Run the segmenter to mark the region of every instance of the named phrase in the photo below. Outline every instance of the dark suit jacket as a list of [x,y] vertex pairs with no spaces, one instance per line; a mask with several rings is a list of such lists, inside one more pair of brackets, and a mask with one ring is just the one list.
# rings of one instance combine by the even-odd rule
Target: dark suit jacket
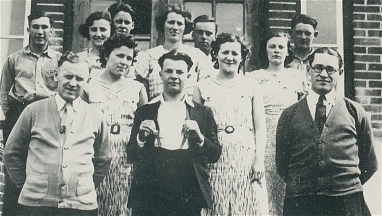
[[[144,201],[144,195],[149,194],[148,188],[151,188],[155,183],[153,180],[153,159],[154,142],[155,138],[151,136],[148,137],[143,148],[139,148],[137,142],[137,136],[139,132],[139,128],[142,121],[147,120],[153,120],[158,128],[157,116],[158,114],[158,109],[160,105],[160,101],[155,103],[146,105],[137,109],[131,134],[130,140],[127,147],[127,153],[129,158],[133,160],[134,171],[133,172],[133,179],[131,189],[129,196],[129,206],[134,208]],[[209,108],[194,102],[194,107],[193,107],[186,103],[190,119],[195,120],[198,124],[201,132],[204,136],[204,143],[203,147],[196,146],[196,140],[189,139],[189,150],[193,157],[193,163],[195,174],[205,201],[203,207],[212,207],[211,193],[206,166],[207,163],[214,163],[219,159],[221,152],[221,147],[219,144],[217,137],[217,129],[211,108]]]

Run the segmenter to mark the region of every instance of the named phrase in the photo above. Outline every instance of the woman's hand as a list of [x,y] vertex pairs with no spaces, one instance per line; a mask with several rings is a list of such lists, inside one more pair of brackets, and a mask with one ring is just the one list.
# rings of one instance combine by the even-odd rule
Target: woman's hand
[[264,176],[265,170],[264,162],[258,162],[256,161],[252,164],[251,169],[249,175],[251,182],[252,183],[256,181],[260,181]]

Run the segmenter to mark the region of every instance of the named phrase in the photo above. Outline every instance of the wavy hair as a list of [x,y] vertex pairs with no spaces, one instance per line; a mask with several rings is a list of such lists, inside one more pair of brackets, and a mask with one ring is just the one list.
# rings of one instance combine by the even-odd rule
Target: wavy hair
[[241,46],[241,61],[239,65],[239,69],[243,66],[248,55],[250,51],[249,49],[244,42],[244,41],[237,36],[229,33],[222,33],[218,35],[217,34],[216,40],[211,43],[211,52],[212,62],[214,62],[214,68],[219,70],[219,66],[217,56],[219,52],[221,45],[228,42],[238,42]]
[[105,41],[100,51],[100,57],[101,67],[105,68],[106,67],[107,59],[110,55],[113,50],[120,47],[125,46],[131,49],[133,49],[134,52],[133,57],[133,64],[136,60],[136,57],[138,53],[136,48],[138,45],[133,36],[120,33],[115,33],[109,38]]

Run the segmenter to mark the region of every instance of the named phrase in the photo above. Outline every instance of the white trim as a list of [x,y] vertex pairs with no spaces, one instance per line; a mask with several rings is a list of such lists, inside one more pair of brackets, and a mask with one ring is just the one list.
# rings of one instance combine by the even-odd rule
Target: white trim
[[16,35],[2,35],[1,34],[0,39],[15,39],[24,40],[24,36]]
[[301,14],[306,14],[307,12],[307,6],[306,1],[308,0],[301,0],[300,2],[301,10]]
[[24,34],[23,39],[24,37],[23,46],[23,47],[27,46],[29,43],[29,35],[27,30],[29,23],[28,25],[28,20],[27,18],[31,11],[31,0],[26,0],[25,3],[25,11],[24,18],[25,16],[24,29]]

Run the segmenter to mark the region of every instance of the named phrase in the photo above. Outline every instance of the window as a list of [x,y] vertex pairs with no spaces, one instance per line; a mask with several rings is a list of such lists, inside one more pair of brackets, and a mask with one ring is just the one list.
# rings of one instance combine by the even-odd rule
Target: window
[[244,0],[229,1],[225,0],[207,0],[203,1],[186,1],[185,6],[190,10],[192,15],[192,19],[196,18],[197,16],[205,14],[209,16],[214,17],[218,25],[218,32],[220,33],[224,32],[227,33],[231,33],[240,36],[244,36],[245,32],[244,23]]

